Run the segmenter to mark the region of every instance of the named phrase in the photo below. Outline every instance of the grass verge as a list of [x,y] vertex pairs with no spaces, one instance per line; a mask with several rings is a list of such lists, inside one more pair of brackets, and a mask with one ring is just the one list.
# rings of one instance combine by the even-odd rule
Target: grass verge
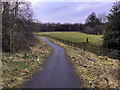
[[119,70],[120,63],[118,66],[119,60],[111,59],[107,57],[99,56],[97,56],[93,53],[86,52],[79,48],[71,46],[68,45],[54,39],[48,38],[48,39],[56,44],[57,44],[63,47],[64,48],[65,48],[67,55],[70,57],[74,67],[78,75],[83,82],[83,87],[88,88],[118,88],[119,86],[119,75],[118,73],[120,69]]
[[42,70],[44,65],[45,65],[47,59],[50,55],[52,51],[52,49],[43,39],[39,38],[39,41],[35,43],[37,44],[34,46],[29,47],[32,49],[29,51],[21,52],[12,54],[8,53],[3,53],[2,58],[3,67],[2,80],[2,87],[5,88],[17,88],[21,87],[21,86],[24,82],[28,81],[33,74],[39,70]]

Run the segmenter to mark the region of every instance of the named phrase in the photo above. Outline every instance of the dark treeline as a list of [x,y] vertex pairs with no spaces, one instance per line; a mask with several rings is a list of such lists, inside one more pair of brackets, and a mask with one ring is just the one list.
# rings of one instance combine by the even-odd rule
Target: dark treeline
[[87,19],[86,20],[85,24],[77,23],[72,24],[70,23],[60,24],[62,23],[36,23],[32,24],[35,25],[36,29],[33,31],[42,32],[47,32],[62,31],[77,31],[90,34],[94,34],[98,35],[99,34],[103,34],[103,29],[104,23],[102,23],[102,18],[98,18],[94,12],[90,15],[89,15]]
[[[64,24],[56,23],[57,24],[53,23],[39,23],[38,27],[39,27],[41,28],[37,28],[36,32],[37,30],[39,33],[39,31],[43,32],[47,32],[60,31],[82,31],[83,27],[83,24],[79,24],[75,23],[77,24],[72,24],[68,23]],[[39,26],[39,25],[40,25],[41,26]]]

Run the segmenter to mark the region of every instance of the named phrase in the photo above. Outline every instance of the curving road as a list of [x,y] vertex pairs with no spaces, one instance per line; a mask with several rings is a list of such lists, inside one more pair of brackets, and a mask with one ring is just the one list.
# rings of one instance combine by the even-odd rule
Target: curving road
[[54,51],[51,57],[50,57],[43,70],[38,72],[34,75],[33,76],[31,80],[24,84],[24,88],[80,88],[81,86],[81,82],[78,77],[76,77],[74,70],[70,62],[68,61],[70,61],[66,54],[65,53],[64,49],[57,45],[51,42],[47,39],[43,37],[42,37],[48,44],[54,48]]

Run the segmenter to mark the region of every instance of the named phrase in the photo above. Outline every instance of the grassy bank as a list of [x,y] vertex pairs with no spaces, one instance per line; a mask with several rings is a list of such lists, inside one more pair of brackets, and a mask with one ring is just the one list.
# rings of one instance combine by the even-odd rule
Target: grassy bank
[[118,64],[119,60],[111,59],[107,57],[97,56],[93,53],[90,53],[82,50],[82,49],[72,46],[70,46],[59,41],[54,39],[48,38],[48,39],[57,44],[63,47],[64,48],[65,48],[67,55],[70,57],[74,67],[78,75],[83,82],[83,87],[88,88],[115,88],[117,87],[118,89],[118,81],[119,83],[118,79],[119,77],[118,73],[119,69]]
[[8,53],[3,53],[2,58],[3,67],[2,80],[2,87],[5,88],[14,88],[21,87],[22,84],[30,79],[30,78],[36,71],[41,70],[42,70],[43,66],[44,66],[47,59],[51,53],[52,49],[45,41],[40,38],[39,37],[39,41],[34,44],[36,44],[35,46],[31,46],[29,51],[21,52],[12,54]]

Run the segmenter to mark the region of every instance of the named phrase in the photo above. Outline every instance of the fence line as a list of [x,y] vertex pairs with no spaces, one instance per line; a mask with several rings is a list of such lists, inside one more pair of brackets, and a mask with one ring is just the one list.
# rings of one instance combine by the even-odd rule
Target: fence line
[[103,47],[98,45],[94,45],[90,43],[88,38],[86,38],[86,42],[72,42],[67,40],[59,39],[61,38],[52,37],[49,35],[43,35],[41,36],[46,36],[51,38],[54,39],[58,40],[68,45],[77,47],[83,49],[85,51],[91,52],[94,53],[99,56],[107,56],[114,59],[119,59],[120,61],[120,51],[116,50],[109,49],[103,48]]

